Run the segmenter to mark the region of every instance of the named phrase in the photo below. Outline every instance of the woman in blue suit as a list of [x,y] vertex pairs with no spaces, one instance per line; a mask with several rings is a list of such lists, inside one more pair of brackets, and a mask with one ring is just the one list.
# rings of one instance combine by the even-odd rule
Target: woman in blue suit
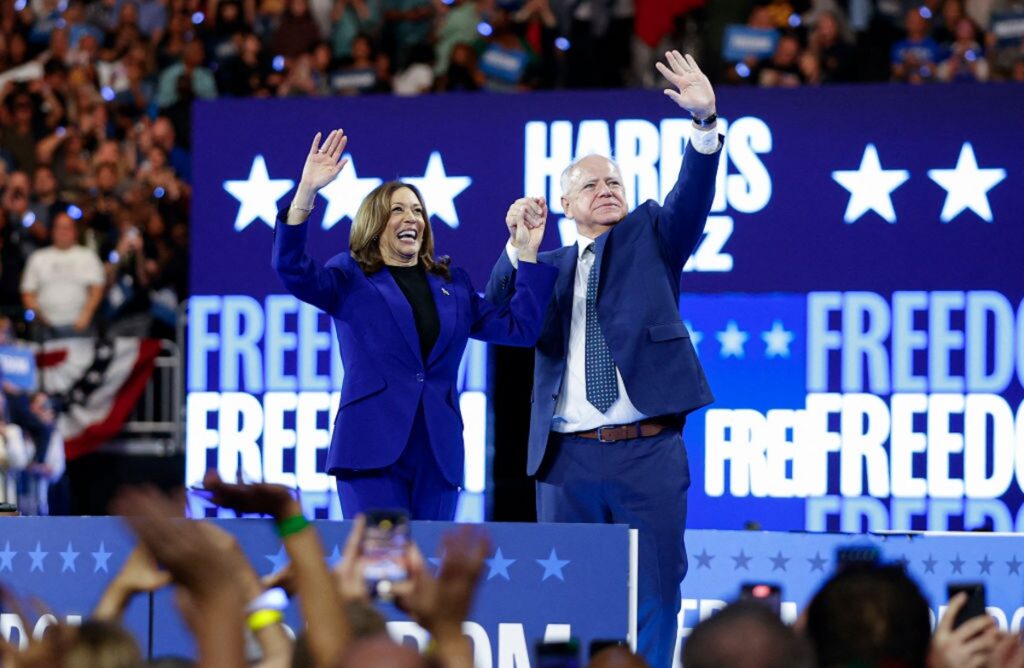
[[421,195],[414,187],[398,182],[384,183],[362,201],[350,231],[349,252],[336,255],[322,267],[305,253],[307,221],[317,192],[336,177],[347,161],[340,159],[348,139],[336,129],[320,145],[321,133],[314,137],[292,205],[278,217],[271,263],[292,295],[327,312],[334,320],[345,371],[340,401],[327,462],[327,472],[335,477],[344,515],[351,516],[371,507],[406,507],[414,519],[453,520],[463,473],[463,426],[456,390],[457,371],[469,337],[507,345],[532,346],[538,337],[558,270],[535,262],[544,227],[531,230],[521,225],[515,237],[521,263],[515,277],[515,296],[505,307],[497,307],[480,298],[463,270],[449,267],[447,258],[435,259],[432,230]]

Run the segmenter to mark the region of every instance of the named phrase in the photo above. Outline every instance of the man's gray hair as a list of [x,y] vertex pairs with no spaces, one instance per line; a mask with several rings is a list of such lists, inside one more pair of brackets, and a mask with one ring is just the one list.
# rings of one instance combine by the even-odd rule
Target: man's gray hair
[[599,157],[605,159],[614,166],[615,170],[621,174],[618,164],[613,159],[603,155],[595,153],[591,153],[579,157],[572,161],[563,171],[560,178],[561,193],[562,197],[567,195],[571,185],[573,171],[578,168],[579,164],[584,160],[590,157]]

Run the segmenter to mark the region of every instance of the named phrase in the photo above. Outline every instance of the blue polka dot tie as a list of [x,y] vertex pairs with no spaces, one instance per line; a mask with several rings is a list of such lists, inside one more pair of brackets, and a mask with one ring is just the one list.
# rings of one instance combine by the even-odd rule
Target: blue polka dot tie
[[[615,366],[604,336],[601,330],[596,307],[596,299],[599,268],[592,258],[587,284],[586,305],[585,355],[585,372],[587,401],[603,413],[618,399],[618,392]],[[591,243],[584,251],[584,255],[588,254],[595,255],[595,244]]]

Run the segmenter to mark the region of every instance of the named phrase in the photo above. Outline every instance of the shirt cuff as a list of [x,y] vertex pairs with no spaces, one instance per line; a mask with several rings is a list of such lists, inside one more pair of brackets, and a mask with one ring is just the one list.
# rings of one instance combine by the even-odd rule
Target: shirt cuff
[[518,269],[518,250],[511,244],[510,240],[506,245],[505,250],[510,262],[514,269]]
[[716,123],[716,127],[704,129],[693,128],[690,138],[690,142],[694,149],[700,153],[708,155],[716,152],[719,148],[720,143],[719,138],[719,131]]

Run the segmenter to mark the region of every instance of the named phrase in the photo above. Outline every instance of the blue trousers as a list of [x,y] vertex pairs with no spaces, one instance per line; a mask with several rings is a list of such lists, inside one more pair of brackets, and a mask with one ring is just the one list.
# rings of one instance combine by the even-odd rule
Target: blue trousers
[[416,416],[408,443],[397,461],[388,467],[362,470],[342,470],[337,475],[337,488],[343,513],[346,518],[354,518],[356,514],[375,508],[383,509],[398,508],[405,509],[413,520],[430,520],[453,521],[458,501],[459,488],[448,481],[442,472],[430,443],[421,406]]
[[637,650],[653,668],[671,668],[678,629],[677,617],[681,602],[680,586],[687,570],[684,534],[686,515],[686,496],[690,481],[687,453],[679,430],[666,430],[655,436],[607,443],[551,432],[545,461],[537,475],[537,498],[538,520],[544,522],[603,523],[627,524],[639,532],[638,615]]

